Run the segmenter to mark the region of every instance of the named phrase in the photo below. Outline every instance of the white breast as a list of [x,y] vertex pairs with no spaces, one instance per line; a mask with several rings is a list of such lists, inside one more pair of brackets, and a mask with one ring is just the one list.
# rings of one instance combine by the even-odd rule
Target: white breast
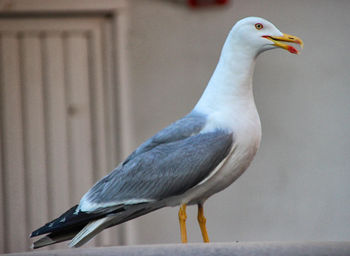
[[[234,118],[226,119],[226,126],[230,125],[233,132],[233,137],[234,144],[228,156],[220,163],[216,169],[212,171],[210,175],[200,183],[182,195],[171,200],[170,205],[187,204],[194,204],[205,201],[210,196],[224,189],[235,181],[248,167],[256,153],[261,141],[261,126],[258,114],[254,103],[254,106],[240,110],[239,119]],[[217,123],[217,119],[215,122],[208,122],[208,127],[203,128],[203,132],[213,129],[213,123]]]
[[203,94],[193,110],[208,116],[206,125],[201,132],[204,133],[214,131],[218,129],[227,130],[233,133],[233,146],[229,155],[213,170],[209,176],[197,185],[187,191],[183,194],[168,201],[169,205],[188,204],[192,204],[204,202],[209,196],[222,190],[236,180],[247,168],[251,162],[260,144],[261,136],[261,128],[259,116],[254,101],[252,86],[252,79],[255,63],[255,56],[236,45],[234,40],[229,36],[224,47],[218,64]]

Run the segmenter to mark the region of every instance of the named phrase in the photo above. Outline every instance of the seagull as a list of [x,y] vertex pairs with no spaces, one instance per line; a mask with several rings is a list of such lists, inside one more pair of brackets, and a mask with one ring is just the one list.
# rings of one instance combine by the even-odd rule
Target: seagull
[[178,213],[182,243],[187,243],[186,220],[186,205],[198,205],[198,221],[204,242],[209,242],[204,213],[204,203],[211,196],[232,184],[249,166],[259,147],[261,139],[261,124],[254,100],[252,85],[252,78],[257,57],[261,53],[269,49],[281,48],[298,55],[298,50],[286,42],[303,45],[303,41],[298,37],[282,33],[270,22],[260,17],[247,17],[237,22],[230,31],[224,45],[216,68],[203,93],[198,102],[190,113],[157,133],[141,145],[111,172],[99,181],[81,198],[80,202],[57,218],[31,233],[31,237],[47,234],[32,244],[34,249],[71,239],[69,247],[79,247],[87,242],[104,229],[117,225],[164,207],[180,206]]

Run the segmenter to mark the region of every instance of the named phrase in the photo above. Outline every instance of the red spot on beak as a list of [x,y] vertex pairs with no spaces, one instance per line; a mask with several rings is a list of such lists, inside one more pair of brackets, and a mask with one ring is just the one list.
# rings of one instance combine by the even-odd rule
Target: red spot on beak
[[293,54],[298,54],[298,50],[292,46],[288,46],[288,51]]

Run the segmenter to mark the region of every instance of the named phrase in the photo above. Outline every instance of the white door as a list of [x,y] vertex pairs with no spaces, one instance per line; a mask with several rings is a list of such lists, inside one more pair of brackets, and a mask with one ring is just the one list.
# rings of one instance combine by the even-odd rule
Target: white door
[[[29,249],[31,242],[28,238],[29,233],[77,203],[81,197],[95,181],[107,173],[116,163],[118,157],[115,148],[117,133],[113,108],[115,103],[113,99],[115,85],[113,81],[112,34],[111,30],[112,26],[109,17],[93,16],[67,16],[15,18],[0,18],[0,168],[0,252],[24,251]],[[118,244],[117,230],[113,229],[92,241],[89,245]]]

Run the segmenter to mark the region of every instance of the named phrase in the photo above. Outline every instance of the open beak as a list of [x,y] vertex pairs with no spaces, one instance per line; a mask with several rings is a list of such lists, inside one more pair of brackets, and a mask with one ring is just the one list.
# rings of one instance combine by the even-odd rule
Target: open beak
[[298,44],[303,48],[304,43],[303,42],[301,39],[295,36],[283,33],[283,36],[279,37],[269,36],[263,36],[263,37],[272,41],[272,43],[273,41],[275,46],[282,48],[289,51],[291,53],[295,54],[299,54],[299,51],[295,48],[294,47],[284,43],[282,42],[288,42]]

